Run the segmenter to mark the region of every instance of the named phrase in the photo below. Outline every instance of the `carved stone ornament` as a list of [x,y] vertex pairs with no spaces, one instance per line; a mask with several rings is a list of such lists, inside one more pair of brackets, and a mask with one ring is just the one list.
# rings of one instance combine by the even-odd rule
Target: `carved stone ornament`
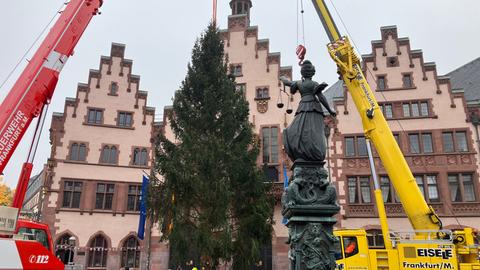
[[268,108],[268,100],[257,100],[257,108],[258,112],[263,113],[267,112]]

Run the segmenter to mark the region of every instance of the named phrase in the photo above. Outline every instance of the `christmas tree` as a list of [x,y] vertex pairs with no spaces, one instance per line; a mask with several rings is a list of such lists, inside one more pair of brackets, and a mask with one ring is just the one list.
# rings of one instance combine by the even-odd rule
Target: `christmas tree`
[[164,178],[158,186],[154,200],[160,223],[162,227],[163,238],[169,242],[171,255],[171,268],[192,261],[194,265],[214,269],[221,263],[231,262],[233,269],[250,269],[259,256],[262,246],[271,241],[273,199],[267,194],[271,186],[266,184],[262,173],[256,165],[259,146],[248,119],[249,109],[242,92],[236,91],[235,82],[229,74],[224,53],[224,45],[215,26],[211,24],[194,46],[187,74],[179,90],[175,93],[172,112],[168,117],[170,125],[178,143],[173,143],[161,134],[156,145],[155,170]]

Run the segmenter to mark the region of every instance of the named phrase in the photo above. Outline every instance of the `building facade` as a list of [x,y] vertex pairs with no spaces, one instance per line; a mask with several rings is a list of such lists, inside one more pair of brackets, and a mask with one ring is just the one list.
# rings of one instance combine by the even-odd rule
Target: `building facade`
[[[46,190],[42,218],[51,228],[57,256],[66,263],[72,261],[86,269],[144,269],[147,258],[155,269],[165,269],[168,258],[168,249],[156,241],[141,241],[136,234],[139,222],[139,203],[142,179],[145,172],[149,173],[152,160],[152,138],[154,130],[154,108],[147,106],[147,92],[139,89],[140,76],[132,74],[132,60],[124,58],[125,45],[113,43],[111,49],[110,56],[101,56],[99,70],[90,70],[87,83],[79,83],[77,89],[75,98],[67,98],[63,113],[54,113],[50,131],[51,155],[48,161],[45,184]],[[75,247],[70,246],[68,239],[75,237]],[[150,249],[152,256],[147,256]]]
[[45,167],[41,172],[34,176],[30,178],[25,195],[25,196],[21,211],[21,214],[34,220],[39,220],[41,215],[41,208],[43,197],[43,189],[46,171]]
[[[381,27],[381,40],[372,41],[372,54],[363,55],[363,70],[387,121],[412,171],[416,181],[425,199],[436,211],[442,220],[444,228],[453,229],[465,226],[479,229],[480,206],[478,154],[474,127],[468,119],[467,107],[463,92],[454,90],[449,76],[438,76],[435,63],[424,61],[422,50],[411,50],[409,38],[399,38],[396,26]],[[365,228],[370,234],[370,240],[373,246],[380,229],[377,210],[374,199],[373,188],[364,135],[360,117],[350,95],[340,80],[326,91],[338,114],[333,129],[330,145],[330,167],[332,178],[338,189],[339,201],[342,207],[338,226],[346,228]],[[378,155],[373,154],[391,230],[404,231],[411,227],[398,198]]]

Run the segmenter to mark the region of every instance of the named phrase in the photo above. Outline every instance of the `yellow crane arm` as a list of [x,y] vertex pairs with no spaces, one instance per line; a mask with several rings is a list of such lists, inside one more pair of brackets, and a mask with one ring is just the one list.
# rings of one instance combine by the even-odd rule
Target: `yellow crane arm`
[[[329,38],[331,42],[327,46],[330,55],[337,65],[339,73],[351,95],[362,120],[365,136],[372,141],[395,189],[406,213],[406,214],[415,230],[437,230],[441,229],[441,223],[434,211],[426,202],[400,149],[380,109],[373,93],[361,69],[360,60],[355,53],[352,45],[347,37],[341,37],[337,28],[329,12],[324,0],[312,0]],[[417,235],[423,235],[421,232]],[[383,203],[383,201],[377,203]]]

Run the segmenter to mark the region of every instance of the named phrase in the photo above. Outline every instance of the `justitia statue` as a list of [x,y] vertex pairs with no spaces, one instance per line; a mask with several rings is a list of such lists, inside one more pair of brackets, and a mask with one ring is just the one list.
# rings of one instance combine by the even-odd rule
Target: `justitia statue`
[[324,118],[323,105],[330,114],[335,117],[336,115],[335,111],[331,109],[322,91],[327,87],[326,83],[319,84],[311,79],[315,74],[315,68],[309,60],[303,62],[301,69],[302,80],[292,82],[283,77],[280,78],[285,85],[290,87],[290,91],[292,95],[299,91],[301,96],[301,99],[293,121],[284,131],[284,143],[286,151],[290,159],[295,162],[300,161],[318,162],[323,163],[325,159],[326,151],[326,146]]
[[334,244],[337,240],[333,233],[333,226],[336,222],[334,216],[340,209],[336,202],[336,191],[334,187],[329,181],[328,172],[323,168],[327,149],[325,134],[324,113],[323,106],[329,114],[335,117],[336,113],[330,107],[322,91],[328,85],[324,83],[320,84],[311,79],[315,73],[315,68],[310,61],[305,60],[301,68],[302,80],[292,82],[283,77],[279,79],[289,88],[292,95],[299,91],[301,95],[301,99],[293,121],[284,131],[284,146],[289,157],[293,162],[293,175],[292,180],[282,196],[282,214],[288,219],[290,252],[289,257],[291,262],[289,270],[334,270],[336,265]]

